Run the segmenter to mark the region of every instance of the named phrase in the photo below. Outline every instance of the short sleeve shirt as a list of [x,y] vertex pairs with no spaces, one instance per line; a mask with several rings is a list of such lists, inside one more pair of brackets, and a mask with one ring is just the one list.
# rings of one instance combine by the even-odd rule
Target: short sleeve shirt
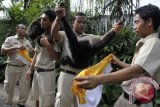
[[[68,39],[66,36],[65,32],[63,31],[61,31],[62,36],[60,42],[58,42],[59,46],[61,47],[62,53],[62,57],[65,56],[70,56],[68,57],[72,58],[71,55],[72,57],[71,53]],[[102,36],[98,36],[96,35],[83,33],[82,35],[77,36],[77,39],[80,40],[87,40],[91,43],[89,44],[92,44],[102,39],[104,37]],[[81,70],[79,69],[74,68],[69,65],[68,65],[63,66],[62,64],[61,68],[69,70],[78,72],[79,71]]]
[[[35,49],[38,53],[37,60],[35,64],[36,67],[39,67],[45,69],[51,69],[55,68],[55,61],[52,57],[51,59],[49,52],[46,47],[40,47],[37,43]],[[52,44],[53,50],[54,50],[58,52],[59,52],[58,48],[52,43],[51,46]]]
[[[29,41],[25,38],[24,38],[22,42],[20,41],[17,35],[13,36],[11,36],[5,39],[4,43],[2,44],[2,48],[6,48],[15,47],[22,45],[26,47],[26,48],[28,52],[31,47],[32,49],[32,46]],[[18,65],[19,63],[16,59],[16,58],[18,54],[19,49],[14,50],[16,51],[16,53],[8,56],[7,63],[14,64],[14,65]]]
[[[139,41],[143,42],[143,44],[137,53],[135,53],[135,57],[134,55],[133,60],[131,66],[135,64],[139,65],[140,66],[149,74],[150,74],[151,77],[159,83],[160,83],[160,78],[159,80],[160,74],[160,38],[159,40],[158,35],[159,34],[155,33],[151,35],[150,35],[145,38],[144,38]],[[129,88],[132,82],[133,82],[133,78],[132,80],[125,81],[122,83],[122,87],[125,92],[129,93]],[[145,73],[139,76],[139,77],[147,75]],[[137,43],[139,43],[138,41]]]
[[[31,47],[32,49],[32,46],[29,41],[25,38],[24,37],[23,42],[20,41],[17,35],[13,36],[11,36],[7,38],[6,39],[2,45],[2,48],[6,48],[15,47],[22,45],[26,47],[26,48],[28,52]],[[16,51],[16,53],[8,56],[7,63],[14,64],[15,65],[19,65],[20,64],[18,60],[16,58],[18,54],[19,49],[14,50]]]

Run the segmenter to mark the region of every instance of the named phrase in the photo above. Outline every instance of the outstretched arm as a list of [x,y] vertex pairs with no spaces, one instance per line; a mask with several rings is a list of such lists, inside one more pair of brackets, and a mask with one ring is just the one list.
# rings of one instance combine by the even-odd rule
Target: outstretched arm
[[104,34],[103,39],[99,41],[94,44],[93,43],[92,50],[91,49],[92,53],[96,54],[99,50],[103,49],[104,47],[110,43],[111,43],[111,42],[115,37],[117,32],[120,31],[123,26],[123,23],[120,21],[119,21],[115,24],[114,25],[111,30],[111,31]]
[[139,75],[145,72],[143,68],[141,66],[137,65],[134,65],[123,69],[116,72],[108,73],[109,74],[104,74],[96,76],[91,76],[93,75],[89,76],[77,77],[74,79],[77,81],[77,85],[82,88],[87,89],[92,89],[101,84],[105,84],[118,83],[131,79],[138,76]]
[[52,36],[54,41],[59,42],[61,39],[61,35],[59,31],[60,31],[61,25],[61,21],[62,23],[61,18],[65,16],[65,9],[60,7],[58,7],[55,11],[57,16],[56,17],[56,18],[53,23],[51,29],[51,36]]

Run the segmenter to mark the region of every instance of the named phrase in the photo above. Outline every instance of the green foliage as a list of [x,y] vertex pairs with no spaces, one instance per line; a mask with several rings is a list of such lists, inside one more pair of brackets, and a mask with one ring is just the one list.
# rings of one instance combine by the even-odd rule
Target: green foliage
[[23,6],[23,2],[21,2],[13,5],[9,8],[8,9],[8,13],[11,19],[13,24],[21,23],[23,23],[21,22],[26,23],[24,15],[25,13],[22,8]]
[[[5,39],[7,37],[13,34],[12,30],[13,32],[13,28],[11,27],[10,26],[10,22],[7,20],[1,20],[0,23],[0,30],[1,28],[0,35],[0,46],[1,46]],[[4,76],[5,64],[4,64],[6,60],[6,56],[4,56],[0,55],[0,81],[1,83],[4,79]]]
[[36,17],[39,17],[43,10],[43,9],[40,3],[38,3],[42,1],[39,0],[33,0],[35,1],[31,1],[29,7],[28,5],[28,9],[26,9],[25,13],[26,21],[28,24],[32,22]]
[[4,79],[5,69],[6,63],[5,65],[6,57],[4,56],[0,56],[0,81],[1,83]]
[[100,104],[101,106],[99,107],[113,107],[113,105],[121,94],[122,92],[122,90],[119,84],[109,85],[105,84],[103,87],[102,99],[101,100]]
[[153,107],[160,107],[160,90],[158,90],[156,94],[156,100],[155,101],[156,105]]
[[[1,45],[4,41],[6,37],[10,36],[15,34],[15,28],[16,24],[21,23],[25,23],[28,25],[37,17],[39,17],[41,13],[44,9],[50,8],[54,8],[56,4],[57,3],[61,2],[65,2],[67,14],[73,14],[83,8],[78,8],[80,7],[84,7],[80,4],[74,11],[70,11],[70,0],[17,0],[11,0],[13,1],[17,1],[12,3],[14,4],[9,8],[4,8],[2,5],[2,1],[4,0],[0,0],[0,10],[2,9],[8,12],[7,20],[1,20],[0,23],[0,30],[1,28],[0,35],[0,43]],[[90,16],[93,18],[89,18],[86,31],[88,33],[98,34],[102,34],[105,32],[105,28],[98,23],[101,23],[101,19],[104,15],[105,11],[107,14],[111,12],[112,17],[110,18],[114,17],[114,18],[110,20],[111,19],[107,18],[107,24],[112,22],[115,17],[120,18],[125,12],[127,9],[129,14],[133,12],[132,10],[134,5],[133,4],[132,0],[131,1],[127,0],[96,0],[96,5],[92,5],[94,4],[93,0],[89,0],[90,7],[84,12],[88,15],[86,16]],[[132,31],[132,29],[130,26],[126,26],[118,35],[113,42],[109,45],[105,47],[103,51],[99,53],[99,54],[96,60],[95,58],[95,63],[110,53],[114,53],[119,59],[125,62],[130,63],[133,56],[134,51],[135,47],[135,44],[138,38],[136,37]],[[105,85],[103,89],[103,97],[101,101],[101,106],[99,107],[113,107],[113,105],[119,96],[121,94],[122,90],[119,84],[114,84],[112,85]],[[0,72],[0,80],[1,82],[4,78],[4,67],[3,67]],[[0,63],[2,64],[5,62],[6,58],[5,56],[1,56],[0,59]],[[156,103],[160,104],[160,99],[159,94],[156,100]],[[106,26],[111,28],[110,24]]]
[[15,27],[12,27],[10,23],[12,23],[10,21],[3,19],[5,20],[1,20],[0,23],[0,30],[1,28],[0,33],[0,46],[1,46],[5,39],[7,37],[15,34]]
[[130,63],[134,53],[135,47],[136,41],[137,43],[138,38],[133,32],[131,27],[127,26],[126,27],[125,26],[117,36],[113,42],[104,48],[104,50],[102,56],[107,54],[112,53],[116,55],[120,60],[126,62],[126,63]]

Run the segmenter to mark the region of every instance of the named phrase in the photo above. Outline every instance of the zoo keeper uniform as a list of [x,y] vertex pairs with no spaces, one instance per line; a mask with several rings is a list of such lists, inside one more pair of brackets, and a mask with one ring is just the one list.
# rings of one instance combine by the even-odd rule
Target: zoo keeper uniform
[[[48,51],[46,47],[41,47],[38,45],[36,45],[36,52],[38,52],[38,54],[35,65],[35,71],[32,85],[31,94],[31,99],[34,98],[35,100],[39,100],[40,104],[39,106],[42,107],[53,107],[55,103],[55,91],[56,85],[55,83],[56,79],[55,64],[55,60],[52,59],[54,58],[51,58]],[[53,49],[55,49],[55,47],[52,43]]]
[[[136,64],[140,65],[140,66],[147,72],[143,74],[137,77],[137,78],[139,77],[146,76],[148,72],[149,75],[159,84],[160,84],[160,52],[160,39],[158,37],[158,33],[154,33],[142,39],[137,42],[136,47],[139,47],[139,44],[143,44],[142,45],[139,50],[137,48],[138,52],[135,52],[131,65]],[[129,104],[129,100],[124,97],[124,94],[122,94],[117,101],[114,106],[115,107],[137,107],[137,105],[135,104]],[[123,91],[129,95],[129,89],[133,81],[133,79],[126,81],[123,82],[121,86],[122,86]],[[141,104],[140,105],[139,107],[153,107],[153,102],[149,102],[151,103]]]
[[[30,90],[30,81],[25,79],[25,74],[27,71],[29,66],[25,64],[24,64],[16,59],[16,58],[18,54],[19,49],[17,49],[16,51],[15,49],[15,53],[16,54],[8,55],[7,64],[5,71],[5,77],[4,84],[4,88],[7,93],[7,99],[5,103],[8,104],[12,104],[12,100],[15,86],[16,86],[17,82],[19,83],[19,103],[23,103],[23,105],[26,101],[28,97],[28,94]],[[6,39],[2,45],[2,48],[16,47],[21,45],[25,46],[28,51],[29,51],[30,47],[31,49],[32,47],[29,41],[25,38],[24,38],[22,42],[19,39],[17,35],[14,36],[13,36],[6,38]]]
[[[77,107],[77,100],[73,93],[72,93],[71,89],[74,79],[75,76],[81,71],[82,71],[82,69],[78,69],[74,68],[71,66],[67,64],[68,65],[61,65],[62,70],[61,71],[63,72],[60,72],[60,77],[59,75],[58,81],[57,88],[58,86],[58,91],[56,95],[56,100],[55,107],[72,107],[70,106],[74,105],[74,107]],[[61,40],[58,42],[57,43],[59,46],[61,50],[62,48],[62,56],[61,54],[62,58],[64,56],[70,56],[68,57],[72,58],[71,55],[69,44],[68,38],[66,36],[65,32],[61,31],[59,32],[61,32],[63,36],[61,36]],[[91,44],[97,41],[102,39],[104,37],[102,36],[96,36],[91,34],[87,34],[83,33],[82,35],[77,36],[78,40],[89,40],[89,41]],[[84,53],[85,55],[85,52]]]

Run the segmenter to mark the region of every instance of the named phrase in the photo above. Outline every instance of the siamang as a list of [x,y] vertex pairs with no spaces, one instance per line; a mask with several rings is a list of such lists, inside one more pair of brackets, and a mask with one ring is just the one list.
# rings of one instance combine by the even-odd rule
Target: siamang
[[[53,38],[50,34],[50,32],[46,31],[41,25],[41,18],[43,21],[43,18],[39,17],[35,19],[30,25],[27,31],[28,35],[32,41],[36,39],[38,44],[42,47],[42,45],[40,43],[41,38],[45,36],[47,36],[48,37],[48,41],[51,43],[53,43]],[[51,22],[53,22],[55,20],[56,16],[55,10],[54,12],[52,9],[48,9],[46,10],[45,10],[41,13],[44,14],[49,18],[47,19]],[[43,34],[44,36],[42,36]]]
[[[39,17],[37,18],[36,19],[32,21],[27,30],[27,34],[29,38],[31,41],[35,41],[39,46],[43,47],[40,42],[41,38],[42,38],[42,34],[44,34],[48,37],[48,41],[51,43],[53,43],[53,38],[50,34],[46,34],[44,29],[41,27],[41,22],[40,24],[41,18]],[[61,29],[62,31],[62,28]]]
[[[64,56],[60,59],[60,63],[64,65],[67,64],[68,64],[75,68],[82,69],[87,67],[92,64],[94,55],[99,51],[105,46],[110,43],[112,39],[116,36],[116,33],[113,31],[106,34],[104,38],[98,42],[92,45],[90,44],[88,40],[78,40],[76,36],[72,30],[71,26],[70,25],[64,16],[62,19],[63,27],[61,27],[61,30],[64,30],[69,41],[70,48],[72,55],[72,59],[68,56]],[[32,22],[28,28],[27,32],[29,37],[32,41],[36,40],[39,45],[39,46],[43,46],[40,43],[40,39],[43,37],[41,36],[44,32],[44,30],[45,29],[41,28],[40,22],[40,18],[37,18]],[[50,34],[48,38],[49,40],[49,42],[53,42],[52,36]],[[122,24],[121,22],[118,24]]]
[[35,41],[36,39],[37,44],[41,46],[43,46],[40,44],[40,40],[42,36],[41,36],[44,32],[45,30],[42,28],[41,27],[40,20],[42,19],[39,17],[37,18],[36,19],[32,21],[27,30],[27,34],[32,41]]
[[[68,64],[75,68],[82,69],[86,68],[87,67],[92,64],[94,55],[95,55],[101,50],[108,44],[111,42],[116,35],[116,32],[112,31],[107,34],[105,34],[105,37],[101,40],[97,42],[96,43],[91,45],[88,40],[78,40],[75,34],[72,30],[72,29],[67,20],[65,17],[62,18],[63,28],[66,33],[67,38],[68,38],[70,49],[72,55],[72,59],[67,56],[62,57],[60,61],[63,65]],[[120,20],[118,23],[119,24],[123,24]]]

